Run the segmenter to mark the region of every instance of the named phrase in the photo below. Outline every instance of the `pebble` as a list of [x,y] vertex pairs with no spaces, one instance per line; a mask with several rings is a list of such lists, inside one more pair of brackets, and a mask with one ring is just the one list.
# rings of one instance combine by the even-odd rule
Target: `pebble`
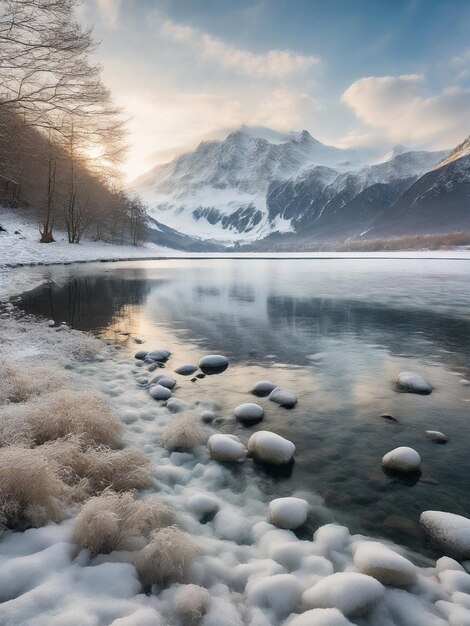
[[237,420],[241,423],[245,425],[249,425],[254,424],[259,422],[263,419],[264,415],[264,410],[260,405],[253,403],[245,403],[238,406],[234,409],[234,415]]
[[286,389],[276,387],[269,395],[269,400],[270,400],[285,408],[291,408],[295,406],[297,402],[297,398],[294,393]]
[[228,360],[225,356],[219,355],[206,355],[200,359],[199,364],[200,369],[205,373],[209,374],[213,374],[220,373],[226,370],[229,364]]
[[187,376],[193,374],[199,368],[195,365],[191,364],[183,364],[174,370],[176,374]]
[[261,380],[256,383],[251,392],[255,395],[261,397],[265,397],[269,395],[275,388],[276,390],[277,385],[269,381],[265,380]]
[[172,397],[172,392],[167,388],[158,384],[149,389],[149,395],[156,400],[167,400]]

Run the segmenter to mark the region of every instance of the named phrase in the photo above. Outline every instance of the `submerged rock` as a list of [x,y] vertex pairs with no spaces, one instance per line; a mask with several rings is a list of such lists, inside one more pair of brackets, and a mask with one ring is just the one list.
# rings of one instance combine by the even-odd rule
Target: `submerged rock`
[[420,455],[412,448],[403,446],[394,449],[383,456],[382,460],[382,464],[386,469],[402,472],[414,472],[420,470],[421,460]]
[[163,349],[157,349],[151,351],[147,353],[145,358],[148,360],[163,362],[167,361],[169,357],[172,353],[167,350]]
[[197,371],[198,367],[196,365],[190,364],[183,364],[175,369],[175,373],[186,376],[190,375]]
[[261,397],[265,397],[269,395],[273,390],[277,388],[277,385],[269,381],[265,380],[262,380],[257,382],[251,392],[255,395]]
[[172,396],[172,392],[167,388],[158,384],[153,386],[149,390],[149,395],[156,400],[168,400]]
[[156,376],[150,381],[151,384],[156,383],[161,386],[166,387],[169,389],[173,389],[176,384],[176,380],[170,377],[163,374],[160,374]]
[[415,582],[417,573],[417,568],[407,559],[379,542],[371,541],[362,541],[357,544],[354,553],[354,563],[359,572],[373,577],[385,585],[404,587],[411,585]]
[[237,420],[241,423],[245,425],[255,424],[263,419],[264,414],[264,410],[260,405],[253,403],[245,403],[238,406],[234,409],[234,415]]
[[290,441],[273,432],[267,431],[258,431],[251,436],[248,442],[248,452],[255,460],[269,464],[280,465],[290,463],[293,459],[295,452],[295,445]]
[[443,433],[439,431],[427,430],[425,433],[427,438],[437,443],[444,444],[448,442],[448,437]]
[[470,559],[470,519],[465,517],[447,512],[429,510],[422,513],[420,517],[420,522],[422,526],[431,539],[441,548],[443,552],[450,556],[460,560]]
[[415,373],[411,372],[402,372],[398,375],[397,382],[397,387],[402,391],[421,394],[426,395],[430,394],[433,390],[433,386],[421,376]]
[[201,421],[205,423],[210,423],[214,421],[216,417],[216,416],[212,411],[208,410],[203,410],[200,416]]
[[208,447],[211,458],[218,461],[225,462],[239,462],[244,460],[246,456],[246,449],[242,442],[235,436],[222,434],[217,433],[211,436],[208,441]]
[[346,615],[362,615],[374,607],[382,597],[385,591],[383,585],[374,578],[360,573],[344,572],[339,572],[326,577],[321,580],[315,585],[305,591],[302,597],[304,605],[310,608],[336,608]]
[[287,529],[295,529],[303,525],[307,518],[309,506],[308,502],[302,499],[295,497],[285,497],[272,500],[269,505],[269,522],[280,528]]
[[286,389],[276,387],[269,395],[269,400],[270,400],[285,408],[291,408],[295,406],[297,402],[297,396],[292,392]]
[[229,364],[228,360],[225,356],[219,355],[206,355],[199,360],[199,366],[202,371],[207,374],[213,374],[220,373],[226,370]]

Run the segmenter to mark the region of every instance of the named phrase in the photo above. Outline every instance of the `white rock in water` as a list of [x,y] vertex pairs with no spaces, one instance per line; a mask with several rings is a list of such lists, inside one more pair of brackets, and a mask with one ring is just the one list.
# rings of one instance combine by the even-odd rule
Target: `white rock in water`
[[184,364],[175,369],[175,373],[186,376],[189,375],[193,374],[199,368],[195,365],[191,364]]
[[239,462],[244,460],[246,456],[246,449],[242,442],[235,436],[222,434],[217,433],[211,436],[208,441],[208,448],[212,459],[223,462]]
[[415,565],[405,558],[379,542],[371,541],[362,541],[357,544],[354,553],[354,563],[359,572],[371,576],[385,585],[404,587],[411,585],[415,582],[417,573]]
[[220,506],[220,501],[212,495],[204,493],[198,493],[190,497],[187,502],[187,508],[194,514],[199,518],[201,518],[208,514],[215,513],[219,510]]
[[443,433],[439,431],[427,430],[426,433],[427,438],[437,443],[443,443],[441,444],[447,443],[448,439],[448,437]]
[[234,409],[234,415],[237,420],[243,424],[252,424],[258,422],[262,420],[264,415],[264,411],[262,407],[255,403],[245,403],[238,406]]
[[402,446],[394,449],[383,456],[382,461],[383,466],[388,469],[403,472],[410,472],[419,470],[421,463],[420,455],[413,449],[409,447]]
[[269,505],[269,522],[280,528],[287,529],[295,529],[303,525],[307,518],[309,506],[307,501],[294,497],[284,497],[272,500]]
[[447,554],[459,560],[463,560],[470,559],[470,519],[465,517],[447,512],[429,510],[422,513],[420,517],[420,522],[424,529],[434,542]]
[[199,364],[201,370],[206,373],[217,372],[221,372],[225,370],[229,364],[228,360],[225,356],[219,355],[206,355],[200,359]]
[[304,592],[302,599],[306,607],[313,608],[336,608],[346,615],[361,615],[370,610],[383,596],[385,589],[382,584],[374,578],[360,573],[341,572],[325,577],[312,587]]
[[248,580],[245,592],[249,602],[257,606],[266,608],[272,611],[279,618],[285,617],[294,611],[300,603],[301,597],[301,587],[299,579],[295,576],[291,574],[278,574],[265,577],[253,577]]
[[290,619],[285,622],[284,626],[354,626],[337,608],[328,608],[326,609],[315,609],[307,611]]
[[415,373],[411,372],[401,372],[398,376],[397,381],[397,385],[401,390],[411,392],[423,394],[429,394],[433,391],[433,386],[421,376]]
[[169,389],[173,389],[173,388],[176,384],[176,380],[168,376],[161,374],[160,374],[156,376],[150,381],[150,384],[155,384],[153,383],[160,385]]
[[264,463],[280,465],[288,463],[292,461],[295,453],[295,445],[290,441],[273,432],[265,431],[258,431],[251,436],[248,442],[248,452],[254,459]]
[[291,408],[296,405],[297,401],[296,395],[292,392],[286,389],[276,387],[269,395],[269,400],[270,400],[285,408]]
[[55,321],[51,319],[46,322],[49,327],[51,327],[55,326]]
[[149,389],[149,393],[151,397],[157,400],[168,400],[172,396],[172,392],[167,388],[158,384]]
[[262,397],[268,396],[273,390],[277,388],[277,385],[269,381],[263,380],[257,382],[251,392],[255,395]]

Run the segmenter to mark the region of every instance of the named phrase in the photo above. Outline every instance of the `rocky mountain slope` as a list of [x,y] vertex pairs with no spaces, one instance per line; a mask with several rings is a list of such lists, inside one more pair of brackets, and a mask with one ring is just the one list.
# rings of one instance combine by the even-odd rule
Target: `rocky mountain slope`
[[342,241],[364,237],[386,237],[400,234],[439,233],[470,228],[469,186],[470,137],[453,151],[413,151],[398,145],[381,160],[369,152],[352,149],[345,150],[322,144],[305,131],[283,134],[267,129],[251,129],[243,127],[220,141],[203,142],[196,149],[152,170],[133,183],[150,208],[150,214],[158,223],[183,234],[187,241],[198,240],[217,246],[249,245],[256,247],[257,243],[283,241]]

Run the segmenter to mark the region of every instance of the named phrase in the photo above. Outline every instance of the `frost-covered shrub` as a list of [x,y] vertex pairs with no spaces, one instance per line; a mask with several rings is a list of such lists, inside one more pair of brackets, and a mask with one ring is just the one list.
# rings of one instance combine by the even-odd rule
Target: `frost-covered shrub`
[[27,400],[32,397],[61,388],[68,382],[69,378],[68,374],[63,370],[58,368],[51,364],[50,366],[42,366],[18,365],[1,357],[0,362],[0,404],[4,404],[8,402],[22,402]]
[[188,535],[180,530],[175,526],[170,526],[151,534],[151,540],[137,555],[135,565],[142,582],[146,587],[155,584],[164,586],[174,582],[183,582],[190,562],[200,551]]
[[169,451],[180,450],[190,450],[198,445],[205,444],[207,440],[207,435],[196,419],[189,415],[184,415],[164,428],[161,434],[161,440],[164,447]]
[[59,465],[60,476],[67,484],[77,487],[76,497],[80,499],[100,492],[109,488],[115,491],[124,491],[149,487],[151,480],[151,473],[150,462],[144,453],[136,447],[130,447],[119,450],[114,450],[106,446],[94,446],[86,448],[81,437],[73,436],[46,443],[41,447],[46,455],[56,461]]
[[136,500],[132,494],[127,492],[120,494],[111,491],[107,491],[100,495],[89,499],[84,505],[76,519],[73,530],[74,540],[83,548],[89,549],[93,554],[106,553],[116,550],[135,550],[144,546],[153,532],[174,521],[173,513],[166,505],[156,498],[151,498],[146,501]]
[[49,521],[57,522],[62,518],[61,514],[68,489],[59,477],[57,464],[43,455],[40,449],[28,449],[15,446],[0,447],[0,525],[9,528],[23,528],[27,526],[39,526]]
[[9,436],[13,436],[12,424],[16,425],[17,435],[30,440],[32,444],[39,445],[71,435],[80,436],[86,445],[99,444],[116,445],[124,429],[112,409],[106,397],[98,392],[87,392],[68,389],[64,389],[42,395],[27,402],[15,405],[9,405],[0,409],[0,429],[5,423],[10,425]]
[[182,619],[184,623],[192,626],[198,624],[205,613],[209,604],[210,598],[210,594],[205,588],[192,584],[188,584],[180,587],[176,592],[173,599],[173,604],[175,611]]

